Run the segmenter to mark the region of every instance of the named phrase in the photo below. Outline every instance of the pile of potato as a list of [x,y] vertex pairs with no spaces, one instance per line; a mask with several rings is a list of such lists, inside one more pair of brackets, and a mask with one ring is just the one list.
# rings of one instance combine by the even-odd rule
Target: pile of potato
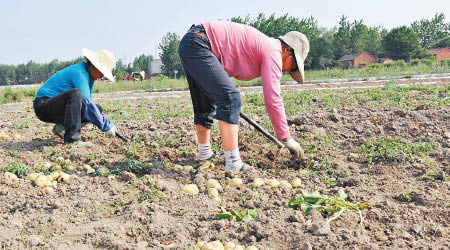
[[221,200],[221,198],[219,196],[219,191],[222,191],[222,187],[218,181],[214,179],[209,179],[206,184],[208,192],[209,197],[215,200],[215,201],[220,202]]
[[301,180],[297,178],[289,182],[286,180],[282,180],[278,181],[277,179],[270,179],[266,180],[259,178],[255,178],[253,182],[253,187],[257,188],[265,185],[269,186],[271,188],[286,188],[288,189],[297,188],[301,186]]
[[45,175],[42,173],[32,173],[30,174],[25,178],[33,182],[37,187],[42,188],[43,192],[47,194],[52,193],[57,187],[58,183],[65,182],[66,182],[70,179],[70,175],[66,173],[59,171],[55,171],[51,173],[49,174],[51,175]]
[[198,241],[197,247],[202,250],[249,250],[259,250],[254,246],[249,246],[245,248],[241,245],[237,245],[233,242],[228,242],[224,244],[223,244],[219,241],[214,241],[210,242],[200,241],[199,243]]

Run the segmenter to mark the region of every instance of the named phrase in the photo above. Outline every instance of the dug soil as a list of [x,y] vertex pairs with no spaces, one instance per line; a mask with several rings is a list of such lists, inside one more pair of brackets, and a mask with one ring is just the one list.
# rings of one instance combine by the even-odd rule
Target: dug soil
[[[108,138],[91,124],[82,129],[82,139],[93,143],[92,147],[64,145],[62,140],[52,134],[52,125],[37,121],[30,103],[0,105],[0,130],[6,137],[0,140],[0,169],[5,171],[18,163],[28,166],[27,174],[38,171],[49,172],[42,164],[49,161],[53,166],[59,156],[70,160],[73,170],[65,171],[72,175],[68,183],[60,183],[53,193],[46,194],[26,178],[12,179],[0,178],[0,248],[5,249],[92,249],[96,248],[119,249],[195,249],[198,241],[231,241],[244,246],[252,245],[262,249],[450,249],[450,191],[449,187],[450,161],[450,106],[436,105],[386,108],[381,100],[374,105],[360,104],[330,108],[310,107],[312,111],[288,117],[292,137],[298,139],[307,153],[308,161],[291,160],[289,152],[280,150],[241,119],[239,143],[242,157],[246,162],[253,165],[254,169],[243,173],[225,173],[223,156],[213,160],[215,168],[199,170],[192,113],[186,117],[127,119],[115,121],[120,133],[132,140],[126,143],[117,138]],[[332,198],[342,189],[348,196],[348,201],[357,204],[367,203],[367,209],[344,213],[327,226],[326,221],[330,216],[315,210],[308,214],[288,207],[289,200],[295,196],[301,196],[302,192],[315,190]],[[425,155],[407,153],[370,159],[361,151],[364,146],[381,138],[394,138],[415,145],[429,141],[434,150]],[[216,218],[221,209],[252,209],[259,212],[259,217],[246,222]],[[286,180],[302,179],[302,187],[293,189],[264,187],[256,188],[251,186],[255,178]],[[156,106],[165,113],[164,98],[144,103],[139,99],[121,101],[123,105],[136,112],[144,108],[149,114]],[[220,202],[208,197],[206,181],[211,178],[218,180],[224,189],[219,192]],[[190,109],[189,95],[179,97],[175,110]],[[185,184],[197,184],[200,193],[192,196],[181,191]],[[220,152],[220,137],[215,126],[212,131],[213,148]],[[243,179],[243,186],[231,187],[227,184],[235,177]],[[81,167],[85,163],[97,171],[88,175]],[[267,114],[250,114],[253,119],[263,122]],[[445,98],[437,93],[430,93],[424,100]],[[109,101],[97,95],[98,103],[107,105]],[[101,168],[108,168],[108,173],[98,174]],[[112,116],[114,111],[106,110],[106,116]]]

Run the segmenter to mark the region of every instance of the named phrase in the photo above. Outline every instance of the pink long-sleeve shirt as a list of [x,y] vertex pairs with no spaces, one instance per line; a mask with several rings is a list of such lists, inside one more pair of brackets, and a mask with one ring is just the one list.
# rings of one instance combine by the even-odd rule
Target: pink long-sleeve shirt
[[281,94],[281,85],[280,81],[282,73],[281,42],[277,39],[269,37],[252,27],[236,23],[223,21],[215,21],[202,23],[210,40],[212,51],[219,60],[229,76],[241,80],[250,80],[261,76],[266,109],[277,136],[280,140],[289,137],[289,127],[286,120],[286,116],[283,101]]

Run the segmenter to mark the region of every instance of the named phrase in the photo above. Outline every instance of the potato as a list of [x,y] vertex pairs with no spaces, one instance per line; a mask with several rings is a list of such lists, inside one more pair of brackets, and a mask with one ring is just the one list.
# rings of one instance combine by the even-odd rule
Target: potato
[[215,164],[209,161],[205,161],[202,165],[202,166],[199,167],[199,171],[210,171],[215,169]]
[[0,140],[2,140],[9,141],[10,137],[6,134],[4,132],[0,132]]
[[61,171],[60,175],[57,180],[59,181],[57,182],[68,182],[69,178],[70,180],[70,175],[62,172]]
[[64,163],[64,161],[65,161],[63,157],[59,156],[61,157],[57,157],[55,160],[56,163],[61,164],[59,163]]
[[57,183],[59,182],[55,181],[50,181],[52,182],[48,182],[50,183],[46,186],[51,187],[56,189],[57,187]]
[[297,188],[301,186],[302,182],[301,179],[297,178],[293,180],[292,179],[291,184],[293,188]]
[[213,250],[214,248],[214,246],[210,243],[207,243],[203,244],[203,245],[201,249],[202,250]]
[[47,177],[48,176],[43,175],[39,175],[35,180],[34,183],[35,185],[42,188],[48,185],[49,181]]
[[272,188],[276,188],[280,185],[279,184],[278,180],[274,179],[270,179],[266,181],[265,184]]
[[109,173],[109,171],[106,167],[102,167],[98,169],[98,174],[102,176],[103,176]]
[[53,192],[55,190],[51,187],[47,187],[43,188],[43,190],[45,194],[49,194]]
[[277,187],[284,188],[292,189],[292,185],[287,181],[286,180],[282,180],[279,182],[279,186]]
[[72,165],[67,165],[64,167],[66,171],[74,171],[75,169],[76,168]]
[[71,163],[72,163],[70,159],[65,159],[67,160],[64,160],[63,164],[66,165],[71,165]]
[[236,250],[244,250],[243,246],[239,245],[238,245],[233,249]]
[[255,178],[253,182],[253,187],[260,187],[264,185],[265,183],[265,181],[263,179],[259,178]]
[[208,194],[210,198],[218,197],[219,193],[218,193],[217,189],[213,188],[208,188]]
[[116,179],[114,175],[111,175],[107,177],[108,179],[108,181],[114,181]]
[[37,173],[32,173],[30,174],[25,178],[31,181],[35,181],[35,179],[41,174]]
[[59,171],[55,171],[51,173],[50,174],[51,180],[55,180],[60,176],[60,172]]
[[183,166],[176,164],[173,166],[173,171],[178,172],[182,172],[184,170]]
[[230,180],[229,186],[234,187],[238,187],[242,185],[243,183],[242,179],[238,178],[234,178]]
[[235,243],[231,242],[227,242],[224,246],[224,249],[234,249],[236,247]]
[[184,170],[185,172],[189,172],[193,170],[193,167],[190,165],[186,165],[188,166],[184,166]]
[[53,171],[61,171],[62,169],[63,168],[59,165],[54,165],[52,168]]
[[215,249],[219,248],[220,249],[224,249],[224,248],[223,244],[219,241],[215,241],[211,242],[211,243]]
[[95,173],[97,171],[95,169],[91,168],[87,170],[86,169],[86,174],[89,174],[87,175]]
[[47,170],[50,169],[51,165],[51,163],[50,162],[46,162],[42,164],[42,168],[43,170]]
[[198,189],[197,185],[193,184],[188,184],[183,187],[182,191],[189,194],[196,195],[199,193],[199,189]]
[[82,169],[86,171],[92,168],[91,167],[91,166],[87,164],[83,164],[82,167]]
[[17,179],[18,177],[14,174],[9,172],[5,172],[3,176],[7,179]]
[[215,188],[217,190],[222,190],[222,187],[218,181],[214,179],[209,179],[207,182],[206,186],[208,187],[206,188]]
[[249,246],[244,249],[246,250],[259,250],[254,246]]
[[206,242],[204,241],[198,241],[197,246],[197,247],[201,249]]

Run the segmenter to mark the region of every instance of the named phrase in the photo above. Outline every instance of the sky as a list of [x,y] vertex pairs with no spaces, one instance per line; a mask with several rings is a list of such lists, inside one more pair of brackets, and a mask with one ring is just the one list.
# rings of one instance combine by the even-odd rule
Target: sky
[[244,17],[248,15],[253,19],[260,13],[278,16],[286,14],[300,18],[312,16],[317,20],[320,27],[331,28],[337,26],[341,16],[345,15],[350,21],[363,19],[364,24],[371,26],[382,26],[389,29],[403,25],[409,25],[414,21],[424,18],[429,20],[437,13],[445,13],[446,21],[450,23],[450,0],[376,0],[372,1],[358,0],[282,0],[278,1],[260,0],[180,0],[176,1],[166,0],[151,1],[146,0],[8,0],[0,0],[0,64],[18,64],[30,61],[45,63],[54,59],[69,60],[81,56],[81,48],[88,48],[92,50],[109,49],[117,58],[121,58],[127,63],[132,62],[135,57],[142,54],[151,55],[159,54],[158,46],[167,32],[175,32],[181,37],[192,24],[198,24],[205,21],[224,20],[239,16]]

